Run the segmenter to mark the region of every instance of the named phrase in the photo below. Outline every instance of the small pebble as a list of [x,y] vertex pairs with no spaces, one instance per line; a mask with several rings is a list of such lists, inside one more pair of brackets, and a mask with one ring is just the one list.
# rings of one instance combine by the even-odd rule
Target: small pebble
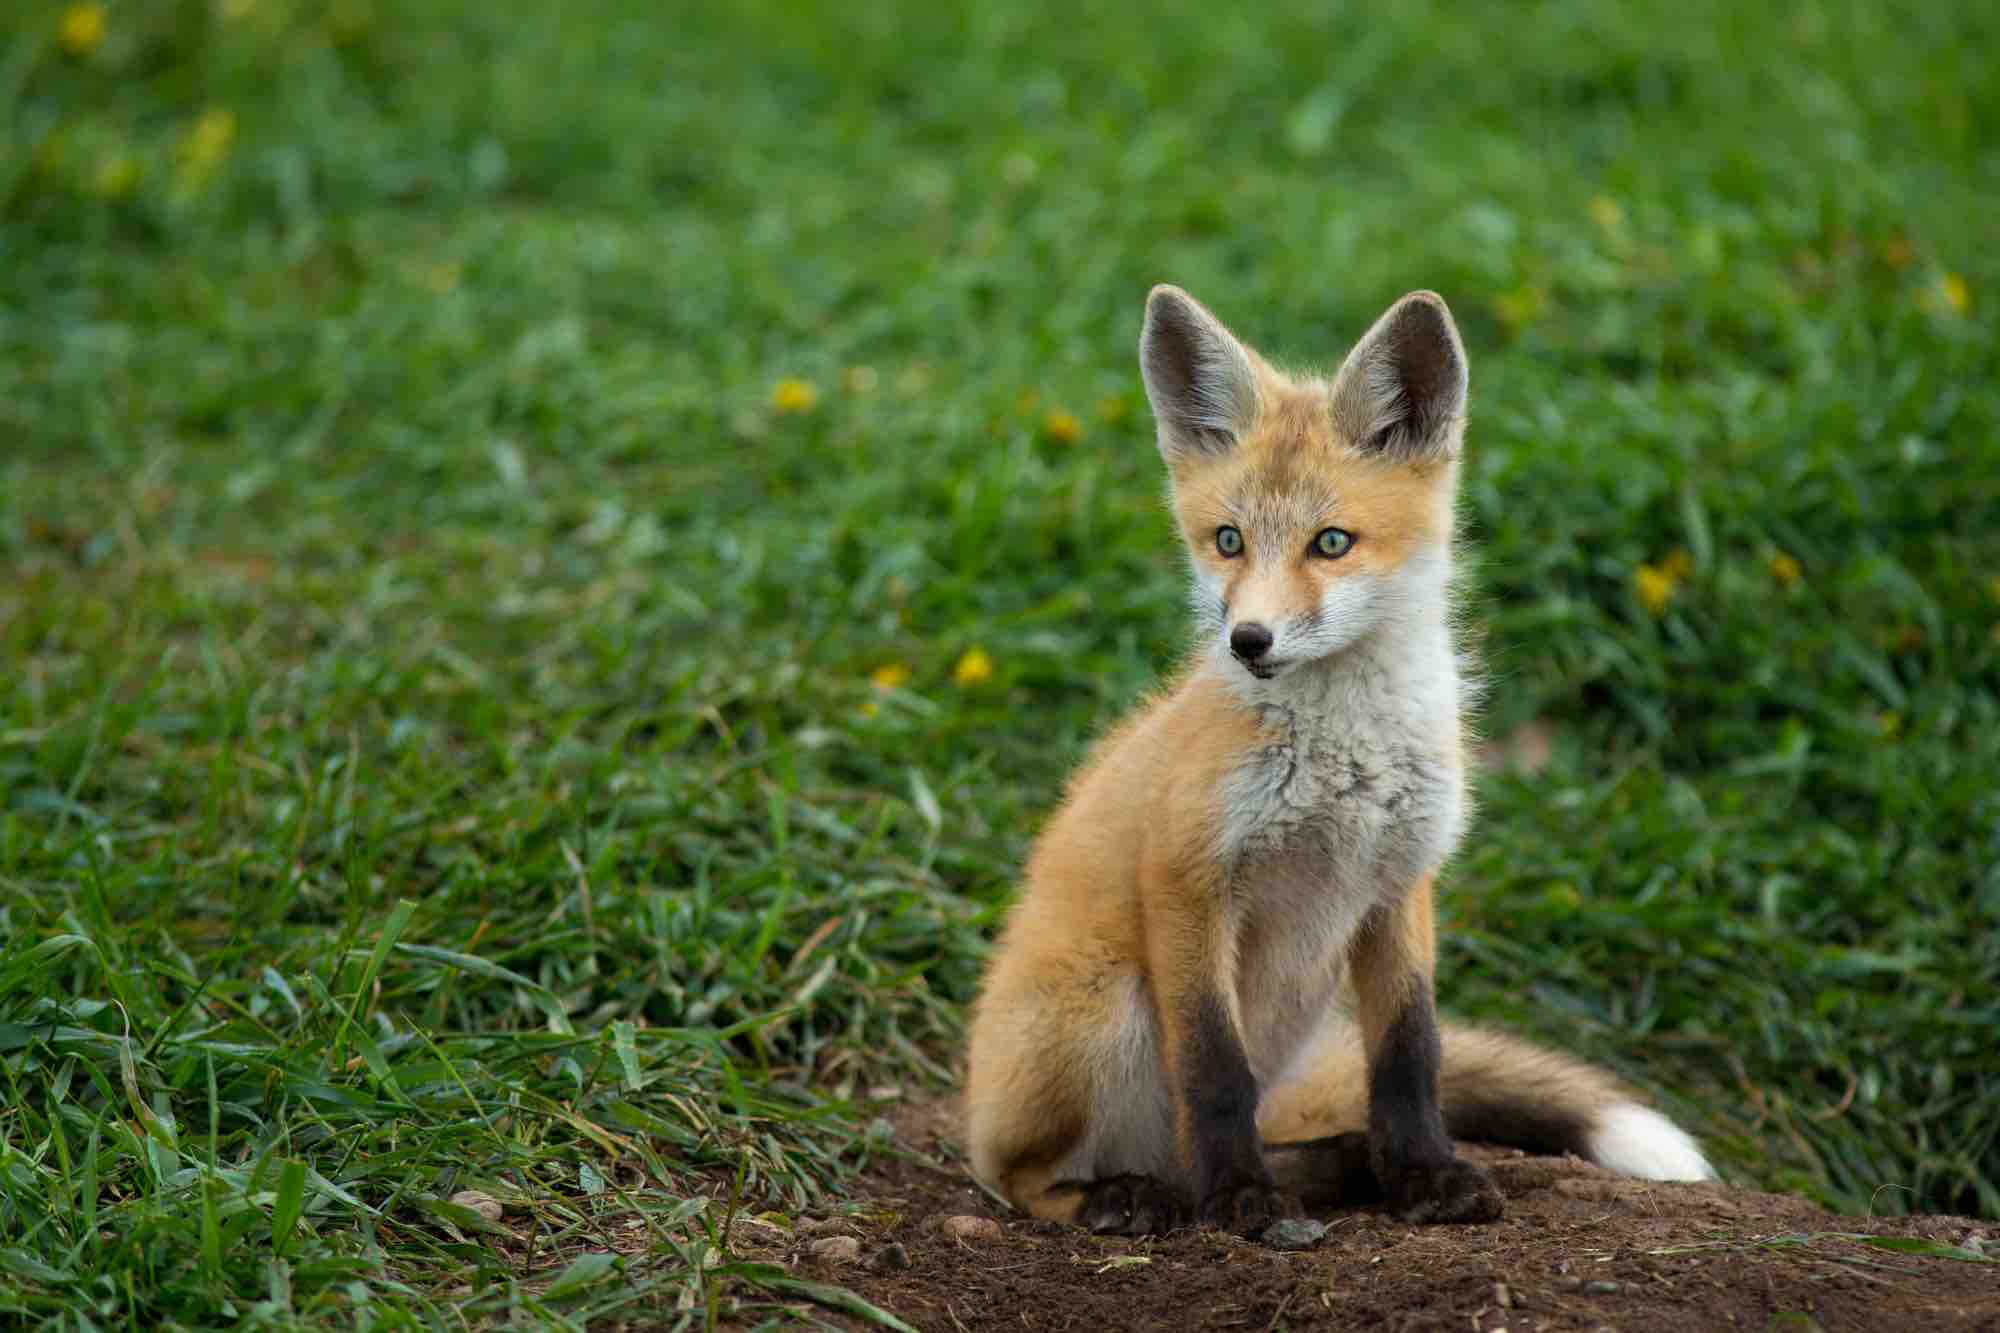
[[450,1199],[451,1203],[470,1209],[487,1221],[497,1223],[501,1219],[504,1210],[502,1204],[492,1196],[482,1191],[474,1190],[462,1190],[452,1195]]
[[1327,1224],[1308,1218],[1284,1218],[1270,1224],[1262,1233],[1261,1240],[1267,1247],[1278,1250],[1301,1250],[1310,1248],[1326,1234]]
[[814,1259],[825,1264],[844,1264],[853,1262],[859,1258],[862,1244],[856,1236],[825,1236],[810,1243],[808,1250]]
[[883,1272],[907,1270],[911,1267],[911,1258],[902,1243],[892,1243],[881,1248],[871,1257],[869,1265],[874,1271]]
[[1614,1281],[1604,1280],[1592,1280],[1584,1283],[1582,1289],[1585,1294],[1616,1294],[1620,1289],[1620,1284]]
[[796,1231],[799,1236],[847,1235],[853,1233],[854,1227],[847,1219],[839,1217],[830,1217],[817,1219],[801,1219],[796,1226]]
[[939,1227],[943,1234],[957,1240],[989,1240],[998,1239],[1001,1233],[1000,1225],[992,1219],[967,1215],[947,1217]]

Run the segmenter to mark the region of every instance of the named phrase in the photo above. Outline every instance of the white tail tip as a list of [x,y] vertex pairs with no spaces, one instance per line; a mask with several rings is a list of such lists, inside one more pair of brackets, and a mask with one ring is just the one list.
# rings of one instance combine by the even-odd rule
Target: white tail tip
[[1691,1137],[1659,1112],[1630,1102],[1614,1105],[1600,1115],[1588,1138],[1588,1156],[1595,1162],[1629,1176],[1664,1181],[1697,1181],[1715,1178],[1716,1173]]

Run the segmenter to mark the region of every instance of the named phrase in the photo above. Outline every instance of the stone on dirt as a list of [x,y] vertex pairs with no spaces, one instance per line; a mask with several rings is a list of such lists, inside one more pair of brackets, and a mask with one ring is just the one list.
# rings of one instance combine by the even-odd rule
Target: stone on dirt
[[939,1228],[944,1235],[960,1241],[977,1240],[997,1240],[1001,1234],[1000,1224],[993,1219],[967,1215],[959,1215],[945,1218]]
[[868,1264],[872,1270],[879,1272],[901,1271],[911,1268],[911,1260],[907,1250],[901,1243],[890,1243],[875,1252]]
[[823,1237],[812,1242],[808,1248],[811,1255],[818,1262],[830,1265],[852,1263],[860,1257],[861,1243],[857,1237],[836,1235]]
[[1262,1234],[1261,1240],[1268,1247],[1280,1250],[1301,1250],[1313,1247],[1329,1230],[1326,1224],[1310,1218],[1283,1218],[1269,1225]]

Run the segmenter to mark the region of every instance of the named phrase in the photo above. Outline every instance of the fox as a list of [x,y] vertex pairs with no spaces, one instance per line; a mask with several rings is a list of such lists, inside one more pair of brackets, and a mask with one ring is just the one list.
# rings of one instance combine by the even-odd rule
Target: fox
[[1437,879],[1468,827],[1468,721],[1478,679],[1460,645],[1453,602],[1456,502],[1469,384],[1464,344],[1444,299],[1426,290],[1402,296],[1353,345],[1331,378],[1279,371],[1184,290],[1161,284],[1148,294],[1138,352],[1174,520],[1185,545],[1196,642],[1168,684],[1096,742],[1035,842],[971,1010],[962,1113],[969,1168],[977,1181],[1027,1215],[1103,1233],[1146,1235],[1194,1222],[1252,1237],[1305,1204],[1378,1204],[1406,1223],[1485,1223],[1501,1217],[1505,1203],[1489,1172],[1457,1155],[1454,1138],[1577,1155],[1636,1178],[1702,1181],[1716,1173],[1692,1137],[1606,1071],[1502,1033],[1439,1023],[1434,996]]

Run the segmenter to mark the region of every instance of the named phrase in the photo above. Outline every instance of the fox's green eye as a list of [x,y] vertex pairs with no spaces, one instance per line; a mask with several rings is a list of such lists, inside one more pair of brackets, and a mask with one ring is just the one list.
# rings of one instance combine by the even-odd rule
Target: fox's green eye
[[1215,539],[1218,551],[1225,557],[1234,557],[1240,554],[1243,548],[1243,540],[1239,530],[1230,526],[1223,526],[1217,530]]
[[1319,532],[1312,542],[1311,553],[1324,558],[1337,558],[1347,553],[1354,543],[1352,534],[1342,529],[1330,527]]

